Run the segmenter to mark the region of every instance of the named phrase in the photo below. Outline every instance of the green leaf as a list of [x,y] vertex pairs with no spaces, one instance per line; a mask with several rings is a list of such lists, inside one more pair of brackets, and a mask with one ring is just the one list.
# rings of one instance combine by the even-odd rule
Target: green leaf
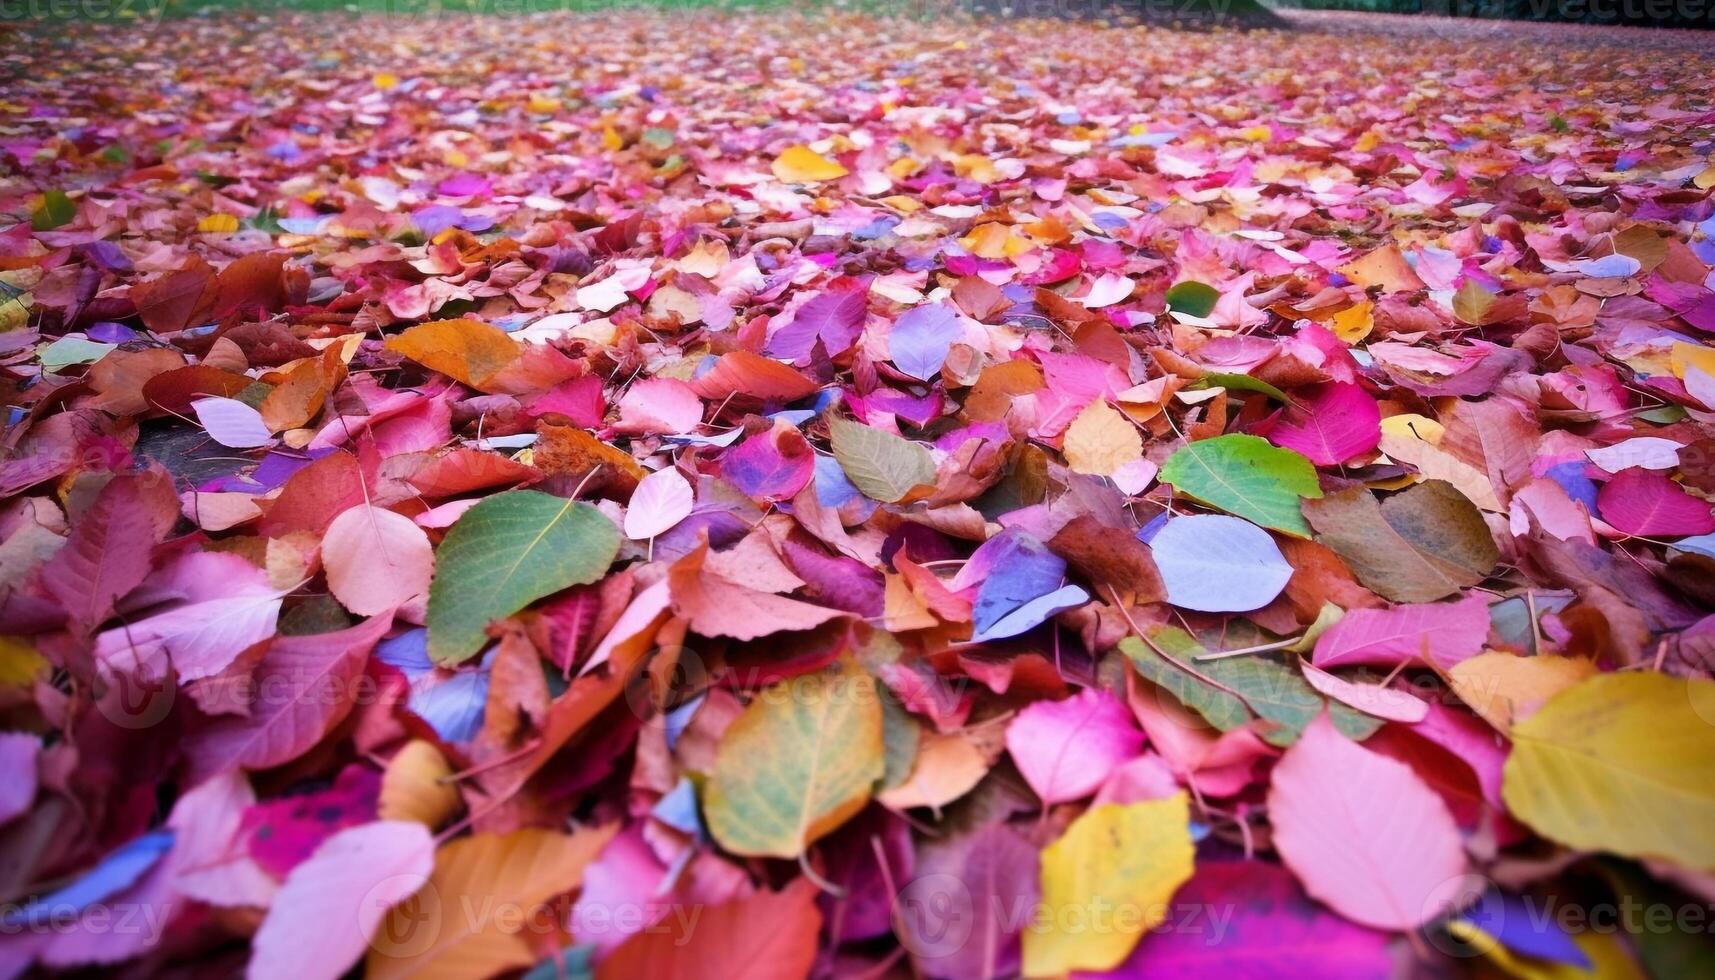
[[1258,436],[1231,434],[1188,444],[1173,454],[1161,469],[1160,478],[1182,494],[1260,525],[1300,537],[1309,537],[1310,529],[1300,510],[1300,499],[1322,497],[1314,465],[1299,453],[1273,446]]
[[1220,297],[1218,290],[1204,283],[1193,281],[1185,281],[1177,284],[1167,290],[1165,297],[1169,310],[1199,317],[1207,317],[1213,310]]
[[798,857],[810,843],[832,831],[865,807],[874,785],[885,773],[882,707],[872,678],[847,657],[827,669],[774,684],[760,692],[723,734],[706,787],[703,808],[710,832],[727,852],[747,856]]
[[592,583],[605,575],[620,547],[620,532],[605,515],[590,505],[536,491],[520,490],[489,497],[464,513],[448,532],[439,549],[427,608],[428,652],[437,663],[458,663],[481,649],[490,622],[513,614],[538,599],[571,586]]
[[1281,402],[1290,404],[1291,400],[1283,391],[1269,383],[1245,374],[1235,373],[1209,372],[1186,387],[1194,390],[1218,387],[1234,390],[1246,390],[1264,394]]
[[[1218,730],[1225,732],[1247,724],[1251,716],[1243,701],[1235,695],[1212,685],[1173,664],[1136,636],[1128,636],[1118,646],[1146,680],[1164,689],[1186,707],[1194,711]],[[1151,635],[1152,643],[1181,663],[1200,671],[1201,667],[1191,659],[1203,649],[1182,629],[1159,630]]]
[[275,235],[284,233],[285,229],[280,223],[280,214],[271,206],[264,206],[253,216],[244,220],[242,224],[246,229],[259,230]]
[[109,352],[115,349],[116,345],[96,342],[80,337],[62,337],[41,349],[38,356],[43,370],[56,371],[68,366],[93,363],[101,359]]
[[76,216],[76,205],[62,190],[54,189],[45,192],[39,205],[31,213],[31,226],[33,231],[46,231],[58,228],[71,222]]
[[918,757],[923,733],[921,725],[888,689],[880,689],[883,725],[884,771],[876,786],[878,792],[902,785],[911,775]]
[[1252,710],[1267,723],[1259,734],[1268,743],[1281,746],[1291,745],[1325,707],[1338,731],[1355,740],[1365,739],[1379,728],[1383,720],[1360,713],[1346,705],[1325,700],[1295,671],[1281,662],[1259,655],[1198,661],[1194,658],[1207,652],[1192,636],[1175,627],[1161,627],[1150,631],[1150,642],[1202,676],[1197,678],[1171,663],[1134,636],[1122,641],[1119,647],[1147,679],[1165,689],[1223,733],[1249,722]]
[[898,501],[918,485],[933,483],[936,471],[933,458],[925,446],[846,418],[830,417],[829,424],[832,453],[858,491],[875,500],[889,503]]
[[1638,413],[1637,418],[1657,424],[1669,424],[1680,421],[1688,416],[1688,412],[1684,407],[1677,405],[1666,405]]

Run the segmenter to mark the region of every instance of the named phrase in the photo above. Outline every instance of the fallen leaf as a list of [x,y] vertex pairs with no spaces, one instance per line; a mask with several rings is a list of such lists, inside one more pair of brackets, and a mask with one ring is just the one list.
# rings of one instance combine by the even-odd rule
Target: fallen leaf
[[1545,836],[1572,848],[1606,851],[1635,858],[1658,857],[1697,871],[1715,870],[1715,788],[1706,777],[1715,761],[1715,682],[1641,671],[1596,675],[1558,694],[1528,719],[1512,726],[1513,749],[1504,769],[1503,794],[1510,813]]
[[449,530],[436,555],[436,573],[428,594],[429,655],[439,663],[457,663],[478,652],[489,623],[517,612],[531,602],[568,587],[594,582],[605,574],[618,550],[621,536],[610,520],[590,505],[527,489],[487,498],[463,514]]
[[254,950],[245,975],[252,980],[283,978],[336,980],[358,962],[388,915],[389,908],[411,895],[429,876],[435,864],[434,843],[427,829],[415,822],[382,821],[351,828],[330,838],[288,876],[254,938]]
[[[1026,930],[1023,941],[1023,972],[1028,976],[1055,976],[1074,970],[1110,970],[1123,962],[1143,935],[1164,921],[1174,892],[1192,876],[1194,849],[1190,838],[1187,796],[1181,792],[1168,799],[1124,805],[1107,804],[1090,808],[1041,854],[1041,899],[1047,927]],[[1098,928],[1088,917],[1099,907],[1114,913]]]
[[387,348],[471,387],[482,389],[487,382],[518,359],[522,353],[522,347],[503,331],[492,325],[472,319],[452,319],[419,324],[387,340]]
[[858,812],[868,802],[873,784],[883,773],[881,708],[872,678],[847,659],[834,667],[772,685],[760,692],[728,729],[720,742],[704,795],[704,811],[710,832],[725,850],[742,855],[793,858]]
[[1173,454],[1161,468],[1160,479],[1190,497],[1267,528],[1302,537],[1310,537],[1310,529],[1300,511],[1300,499],[1323,496],[1312,464],[1293,451],[1276,448],[1256,436],[1232,434],[1190,443]]
[[1122,702],[1100,689],[1088,689],[1064,700],[1036,702],[1019,713],[1007,726],[1006,740],[1009,753],[1028,784],[1047,805],[1088,797],[1099,787],[1111,769],[1140,753],[1145,739]]
[[524,967],[536,961],[528,933],[543,928],[543,918],[555,915],[547,904],[555,895],[577,888],[584,870],[618,830],[612,825],[567,834],[533,828],[502,834],[478,834],[449,842],[435,853],[433,871],[395,905],[369,947],[364,974],[379,980],[458,978]]
[[1445,804],[1407,765],[1363,748],[1338,733],[1324,715],[1312,723],[1275,766],[1267,801],[1276,849],[1309,894],[1348,919],[1376,929],[1408,931],[1440,916],[1459,895],[1454,885],[1467,866],[1460,832]]
[[366,505],[347,509],[331,522],[321,541],[321,558],[331,592],[349,611],[362,617],[390,611],[428,590],[434,570],[434,555],[428,537],[417,524],[399,513]]

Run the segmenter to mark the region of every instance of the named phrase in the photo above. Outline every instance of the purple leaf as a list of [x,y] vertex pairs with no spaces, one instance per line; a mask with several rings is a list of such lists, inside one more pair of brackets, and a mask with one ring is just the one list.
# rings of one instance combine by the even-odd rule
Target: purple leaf
[[921,380],[929,380],[939,373],[952,344],[963,332],[955,311],[943,304],[930,304],[909,309],[895,321],[888,335],[888,346],[891,358],[900,371]]

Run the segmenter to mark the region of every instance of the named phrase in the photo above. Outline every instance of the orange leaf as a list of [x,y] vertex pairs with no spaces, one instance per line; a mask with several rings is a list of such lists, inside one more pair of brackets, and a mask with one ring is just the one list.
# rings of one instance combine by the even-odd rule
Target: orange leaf
[[472,319],[453,319],[420,324],[387,341],[386,347],[432,370],[437,371],[471,387],[482,389],[488,380],[519,358],[522,352],[521,346],[498,327]]
[[640,465],[627,453],[576,427],[539,421],[537,425],[538,440],[533,448],[532,463],[547,476],[565,476],[580,482],[593,471],[601,470],[589,483],[591,494],[604,492],[621,500],[627,499],[645,474]]
[[537,958],[528,941],[531,929],[554,920],[553,910],[544,906],[551,898],[579,887],[584,870],[614,835],[618,825],[566,834],[528,828],[507,834],[480,834],[451,842],[436,852],[434,870],[423,889],[394,908],[372,941],[365,973],[372,980],[482,977],[530,965]]
[[1337,271],[1363,288],[1379,286],[1386,292],[1407,292],[1422,289],[1425,285],[1405,259],[1398,246],[1389,244],[1376,249],[1357,259],[1340,267]]
[[733,351],[721,356],[713,368],[691,383],[693,390],[703,399],[718,400],[735,394],[770,401],[793,401],[810,395],[818,389],[816,383],[789,366],[747,351]]

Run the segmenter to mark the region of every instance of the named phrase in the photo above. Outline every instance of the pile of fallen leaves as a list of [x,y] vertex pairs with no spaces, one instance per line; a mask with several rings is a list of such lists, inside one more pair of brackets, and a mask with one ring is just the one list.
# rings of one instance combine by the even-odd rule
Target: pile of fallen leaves
[[1702,55],[1304,34],[1187,34],[1070,24],[613,15],[487,19],[214,18],[27,32],[0,57],[0,378],[9,407],[0,462],[0,975],[94,967],[140,976],[423,977],[1182,976],[1365,977],[1462,971],[1533,978],[1709,975],[1715,863],[1715,217],[1715,63]]

